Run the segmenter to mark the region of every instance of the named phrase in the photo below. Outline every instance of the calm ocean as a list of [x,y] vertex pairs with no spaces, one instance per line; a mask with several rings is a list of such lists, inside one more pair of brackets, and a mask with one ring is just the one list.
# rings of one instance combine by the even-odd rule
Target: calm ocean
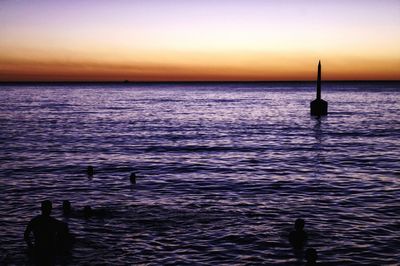
[[[329,102],[329,116],[318,120],[309,116],[309,102],[315,98],[315,83],[217,84],[166,84],[138,85],[128,84],[56,85],[0,85],[0,264],[30,264],[22,234],[27,222],[39,213],[40,201],[47,198],[53,201],[53,216],[67,222],[76,240],[71,256],[59,259],[63,265],[126,265],[133,264],[156,265],[304,265],[301,251],[294,251],[286,240],[296,218],[304,218],[309,236],[307,247],[315,248],[323,265],[398,265],[400,240],[400,83],[365,83],[324,83],[322,97]],[[60,203],[67,198],[77,210],[88,204],[101,214],[88,220],[80,217],[63,218]],[[94,165],[95,173],[93,179],[86,176],[87,165]],[[138,174],[136,187],[130,184],[129,176],[132,171]]]

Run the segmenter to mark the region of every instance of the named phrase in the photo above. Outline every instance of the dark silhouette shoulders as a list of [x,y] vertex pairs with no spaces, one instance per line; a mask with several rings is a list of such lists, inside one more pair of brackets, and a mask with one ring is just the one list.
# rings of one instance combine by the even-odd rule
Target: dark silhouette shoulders
[[[33,253],[34,258],[37,265],[54,265],[54,260],[57,242],[57,238],[60,231],[63,223],[50,216],[52,209],[52,205],[51,201],[47,200],[41,203],[41,214],[33,218],[28,224],[24,233],[24,238],[29,248]],[[34,242],[32,243],[30,236],[32,232],[33,234]]]
[[24,233],[24,238],[28,245],[29,246],[33,246],[33,245],[29,237],[32,232],[34,237],[34,247],[42,249],[50,249],[54,248],[54,246],[56,235],[59,229],[60,222],[54,218],[50,216],[52,208],[52,203],[49,201],[43,201],[41,204],[41,209],[42,213],[31,220],[28,224]]

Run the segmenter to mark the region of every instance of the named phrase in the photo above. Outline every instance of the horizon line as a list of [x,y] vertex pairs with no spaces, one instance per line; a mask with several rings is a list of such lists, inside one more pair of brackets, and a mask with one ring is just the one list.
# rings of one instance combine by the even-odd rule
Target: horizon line
[[[153,81],[145,81],[123,80],[119,81],[113,80],[108,80],[104,81],[98,80],[87,80],[79,81],[81,80],[49,81],[35,81],[0,81],[0,85],[7,84],[62,84],[70,84],[87,83],[85,84],[94,83],[98,83],[121,84],[157,84],[180,83],[290,83],[301,82],[305,83],[316,82],[316,80],[252,80],[191,80],[187,81],[183,80],[175,80]],[[396,79],[380,80],[356,80],[324,80],[321,82],[328,82],[332,83],[337,82],[400,82],[400,79]]]

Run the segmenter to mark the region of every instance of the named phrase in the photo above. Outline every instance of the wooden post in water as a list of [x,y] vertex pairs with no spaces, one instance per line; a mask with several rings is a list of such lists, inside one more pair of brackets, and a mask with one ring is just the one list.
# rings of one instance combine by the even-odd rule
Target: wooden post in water
[[319,60],[318,69],[317,88],[317,92],[316,99],[311,102],[310,105],[311,115],[314,116],[323,116],[328,114],[328,103],[325,101],[321,99],[321,64]]

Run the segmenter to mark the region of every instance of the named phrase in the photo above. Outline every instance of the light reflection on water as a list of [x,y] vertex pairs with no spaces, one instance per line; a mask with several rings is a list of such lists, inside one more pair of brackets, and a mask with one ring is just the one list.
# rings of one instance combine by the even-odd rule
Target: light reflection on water
[[[400,91],[398,83],[374,84],[329,84],[322,95],[330,104],[329,116],[318,121],[309,116],[308,102],[314,97],[313,84],[293,84],[151,85],[38,86],[0,87],[0,141],[1,145],[0,160],[0,215],[0,247],[10,260],[18,264],[26,263],[22,233],[28,220],[38,212],[39,202],[45,198],[53,199],[55,216],[61,219],[60,205],[63,199],[69,199],[78,209],[88,204],[105,212],[105,217],[90,219],[70,218],[69,223],[78,240],[72,255],[66,262],[72,264],[113,264],[138,263],[227,265],[238,264],[301,265],[287,242],[288,231],[297,217],[305,217],[310,239],[308,246],[316,248],[324,265],[394,265],[400,260],[396,248],[399,237],[399,175],[398,160],[400,148]],[[85,168],[89,163],[95,167],[96,173],[92,180],[85,177]],[[133,188],[129,183],[130,171],[138,171],[138,184]]]

